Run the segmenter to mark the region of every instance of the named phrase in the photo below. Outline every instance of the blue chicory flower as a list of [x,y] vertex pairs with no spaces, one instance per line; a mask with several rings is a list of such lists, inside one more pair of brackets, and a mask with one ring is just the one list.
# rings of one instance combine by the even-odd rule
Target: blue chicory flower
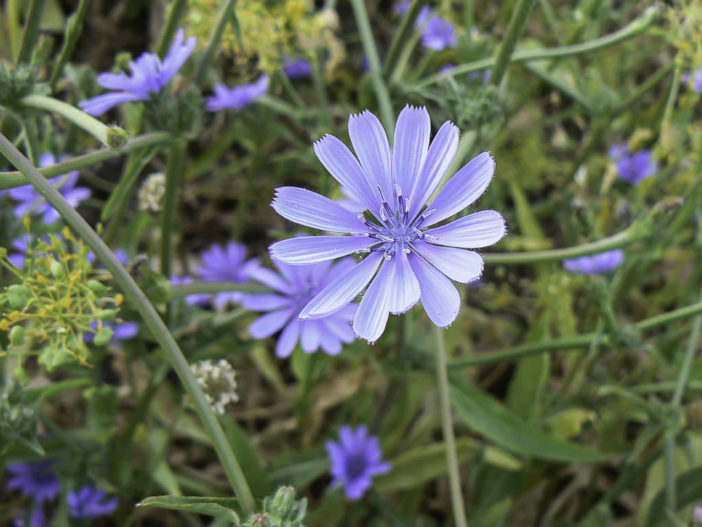
[[268,90],[269,82],[269,76],[264,74],[256,81],[252,83],[228,88],[222,84],[215,85],[215,94],[206,99],[206,108],[210,111],[219,111],[225,109],[239,109],[249,105],[258,98],[266,94]]
[[498,212],[491,210],[476,212],[444,225],[425,230],[465,209],[485,191],[494,174],[495,162],[488,152],[480,154],[456,173],[424,209],[425,204],[438,188],[456,153],[459,131],[452,122],[444,122],[430,146],[430,119],[426,109],[407,106],[400,113],[395,130],[394,149],[390,148],[384,129],[376,116],[367,111],[349,118],[349,132],[358,160],[338,138],[326,135],[314,145],[316,155],[349,196],[360,202],[372,218],[351,212],[336,202],[308,190],[294,187],[279,187],[272,205],[280,215],[301,225],[349,236],[310,236],[293,238],[275,243],[269,248],[273,258],[292,265],[310,264],[358,253],[369,253],[355,267],[329,283],[306,305],[300,315],[302,319],[327,316],[343,308],[370,284],[357,310],[353,326],[357,336],[372,342],[378,339],[386,326],[389,313],[403,314],[420,300],[433,324],[445,328],[455,320],[461,305],[460,295],[451,280],[466,284],[480,277],[483,269],[483,259],[475,252],[465,249],[486,247],[499,241],[506,233],[504,220]]
[[299,339],[303,350],[309,354],[320,348],[329,355],[336,355],[342,350],[342,343],[348,343],[354,340],[355,336],[350,324],[354,317],[357,305],[348,304],[338,311],[328,316],[312,320],[300,320],[298,316],[302,309],[314,296],[337,276],[343,275],[355,266],[355,262],[349,258],[340,261],[334,266],[328,261],[308,265],[292,266],[279,261],[273,262],[279,271],[280,275],[268,269],[262,268],[255,269],[251,274],[251,278],[274,289],[277,293],[267,294],[246,295],[242,302],[243,307],[251,310],[269,312],[252,323],[248,330],[254,338],[265,338],[283,329],[276,345],[276,356],[283,358],[287,357],[292,353]]
[[[205,305],[209,303],[210,296],[211,295],[207,294],[198,293],[185,296],[185,300],[186,304],[191,305]],[[192,283],[193,281],[191,277],[187,276],[180,277],[173,275],[170,280],[172,285],[180,285]]]
[[624,256],[622,249],[613,250],[593,255],[564,260],[563,263],[564,268],[570,272],[581,274],[599,274],[608,272],[619,266],[623,262]]
[[10,474],[7,485],[9,489],[16,490],[29,497],[32,497],[37,504],[52,500],[59,494],[60,488],[60,484],[53,468],[54,462],[50,460],[41,461],[7,464],[6,469]]
[[689,85],[692,79],[692,91],[695,93],[702,93],[702,69],[697,69],[693,71],[688,72],[683,75],[681,80],[684,85]]
[[632,153],[626,143],[613,145],[609,151],[609,157],[616,162],[619,177],[635,185],[644,179],[654,174],[659,167],[653,158],[650,150],[642,150]]
[[702,503],[695,508],[695,518],[698,523],[702,523]]
[[[48,224],[56,222],[60,216],[57,212],[31,184],[9,189],[7,193],[12,199],[18,202],[14,209],[15,216],[20,217],[28,214],[41,215],[44,222]],[[84,187],[76,187],[78,176],[78,171],[72,171],[67,175],[54,177],[50,180],[56,185],[60,184],[59,191],[72,207],[77,207],[80,202],[90,197],[91,193],[89,189]],[[41,168],[55,164],[56,160],[54,155],[50,153],[43,153],[38,160]]]
[[[47,527],[48,523],[44,513],[42,509],[37,506],[32,512],[30,519],[29,526],[32,527]],[[17,518],[13,521],[13,527],[25,527],[26,524],[23,517]]]
[[[243,245],[233,242],[229,242],[225,246],[214,244],[201,254],[202,264],[196,270],[197,275],[204,281],[213,282],[227,282],[244,283],[248,281],[252,271],[259,268],[259,263],[257,259],[245,260],[246,249]],[[235,291],[217,293],[214,298],[214,306],[221,309],[230,303],[240,303],[243,297],[243,293]]]
[[[109,328],[113,331],[112,339],[108,345],[120,348],[122,347],[121,342],[123,340],[127,340],[136,337],[139,331],[139,324],[135,322],[129,322],[115,323],[107,321],[102,321],[102,326]],[[85,333],[84,338],[84,342],[93,343],[95,335],[92,333]],[[97,321],[92,321],[90,327],[97,332],[98,326]]]
[[422,33],[422,43],[426,48],[438,51],[442,50],[448,47],[452,47],[456,45],[457,39],[453,24],[447,20],[439,16],[434,16],[425,24]]
[[332,487],[343,486],[347,497],[352,500],[360,499],[366,491],[372,484],[372,478],[377,475],[386,473],[390,471],[390,465],[382,460],[382,454],[377,437],[368,435],[366,427],[362,425],[355,430],[348,426],[343,426],[339,433],[340,442],[328,441],[326,447],[331,463],[331,471],[333,478]]
[[312,68],[309,60],[302,58],[293,59],[286,55],[283,59],[283,70],[287,77],[293,80],[296,79],[305,78],[310,76],[312,72]]
[[93,518],[108,515],[115,511],[118,505],[118,501],[116,497],[109,497],[105,491],[87,485],[76,491],[69,492],[67,499],[69,507],[69,513],[71,517],[78,519]]
[[171,80],[186,61],[196,46],[196,39],[193,35],[185,41],[184,32],[179,28],[169,51],[163,61],[154,53],[144,52],[134,61],[129,64],[131,72],[129,76],[123,73],[101,73],[96,80],[104,88],[117,91],[110,92],[78,103],[83,110],[92,115],[99,115],[122,103],[132,101],[144,101],[149,99],[151,95],[160,92]]

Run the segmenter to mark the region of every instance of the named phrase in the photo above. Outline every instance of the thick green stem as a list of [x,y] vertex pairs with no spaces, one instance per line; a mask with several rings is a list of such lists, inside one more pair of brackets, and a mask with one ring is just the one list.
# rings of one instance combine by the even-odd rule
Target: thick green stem
[[174,225],[175,210],[177,206],[177,195],[183,178],[184,166],[185,144],[179,141],[173,144],[170,151],[165,177],[165,191],[161,219],[161,238],[160,269],[163,276],[169,277],[171,273],[171,264],[173,253],[172,233],[174,229]]
[[195,77],[195,84],[202,86],[208,69],[218,47],[227,24],[233,19],[236,0],[225,0],[221,5],[218,15],[217,22],[210,35],[207,47],[198,65]]
[[381,116],[381,120],[389,137],[394,136],[394,115],[390,96],[382,76],[382,68],[370,25],[364,1],[362,0],[351,0],[352,7],[365,53],[370,69],[371,78],[378,102]]
[[391,43],[384,66],[384,74],[386,79],[393,79],[400,57],[408,42],[414,33],[416,20],[421,10],[428,2],[428,0],[412,0],[409,8],[404,16],[398,29]]
[[454,520],[457,527],[467,527],[464,502],[461,488],[459,467],[454,435],[449,393],[449,385],[442,327],[435,327],[436,335],[436,362],[438,389],[440,405],[443,438],[446,446],[446,459],[449,476],[450,491]]
[[[172,139],[171,135],[165,132],[157,132],[129,139],[126,145],[118,149],[105,149],[99,150],[63,161],[37,170],[46,178],[65,174],[77,170],[117,157],[129,152],[156,145],[166,144]],[[29,184],[27,179],[20,171],[0,172],[0,191]]]
[[496,56],[495,63],[490,75],[490,83],[498,87],[506,71],[517,43],[523,31],[530,12],[535,4],[536,0],[517,0],[517,4],[514,10],[504,38]]
[[45,0],[32,0],[22,40],[18,57],[18,64],[29,64],[39,36],[41,20],[44,9]]
[[129,135],[121,128],[117,126],[109,127],[97,119],[75,107],[64,102],[53,98],[39,95],[30,95],[22,99],[20,103],[25,106],[43,110],[60,115],[92,135],[108,147],[113,148],[123,147],[126,142]]
[[156,51],[160,58],[164,58],[169,50],[181,19],[187,7],[187,0],[174,0],[171,4],[166,17],[165,23],[161,32],[157,46]]
[[75,11],[69,18],[66,24],[66,28],[64,38],[63,45],[49,81],[49,88],[53,91],[63,71],[64,67],[74,50],[81,33],[84,20],[90,4],[90,0],[80,0],[79,4]]
[[4,135],[0,134],[0,151],[15,167],[19,169],[53,207],[57,210],[68,226],[76,232],[94,252],[99,260],[111,273],[115,282],[140,315],[154,338],[163,349],[171,365],[178,375],[198,414],[207,433],[211,440],[226,473],[240,501],[243,513],[247,516],[255,507],[254,500],[241,468],[213,411],[206,399],[181,350],[154,308],[145,295],[127,271],[118,261],[111,250],[83,218],[67,203],[63,197],[15,147]]
[[[517,51],[511,56],[511,63],[523,63],[540,60],[551,60],[584,54],[604,49],[619,43],[640,34],[652,24],[661,14],[661,8],[654,6],[645,11],[642,15],[620,30],[600,38],[578,44],[562,46],[552,48]],[[480,60],[460,65],[449,71],[427,77],[416,86],[421,87],[440,81],[448,76],[455,77],[463,74],[482,70],[496,65],[496,58],[486,58]]]

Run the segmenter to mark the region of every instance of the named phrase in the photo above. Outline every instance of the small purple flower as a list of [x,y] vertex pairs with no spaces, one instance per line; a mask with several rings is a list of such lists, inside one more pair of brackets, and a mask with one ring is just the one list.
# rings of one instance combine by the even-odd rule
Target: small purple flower
[[331,463],[331,471],[333,478],[331,486],[335,487],[343,485],[347,497],[351,500],[356,500],[361,498],[367,489],[371,487],[373,476],[390,472],[390,465],[382,460],[382,453],[376,436],[368,436],[366,426],[359,426],[355,431],[350,426],[343,426],[340,431],[340,442],[328,441],[326,447]]
[[455,69],[456,68],[456,64],[450,63],[446,63],[439,68],[439,72],[442,73],[448,73]]
[[116,90],[79,103],[83,110],[92,115],[100,115],[115,106],[128,101],[148,100],[151,94],[160,92],[162,88],[168,84],[189,57],[196,45],[196,39],[193,35],[184,42],[184,33],[183,29],[178,29],[173,44],[163,61],[154,53],[144,52],[134,61],[129,64],[131,72],[129,76],[123,73],[116,74],[110,73],[103,73],[98,76],[97,81],[105,89]]
[[695,93],[702,93],[702,69],[697,69],[693,72],[689,72],[685,73],[682,77],[682,81],[685,86],[689,85],[692,78],[692,91]]
[[482,84],[486,84],[489,80],[491,75],[491,69],[486,69],[481,72],[477,71],[470,73],[469,79],[474,82],[480,80]]
[[[209,302],[210,296],[211,295],[207,294],[198,293],[185,296],[185,300],[186,304],[191,305],[207,305]],[[179,277],[175,276],[171,276],[170,281],[172,285],[182,285],[189,284],[193,282],[192,278],[188,276]]]
[[698,505],[695,509],[695,518],[698,523],[702,523],[702,504],[700,505]]
[[439,16],[434,16],[425,25],[422,32],[422,43],[426,48],[438,51],[442,50],[448,47],[452,47],[456,45],[457,39],[454,27],[452,23]]
[[[102,321],[102,326],[111,329],[113,332],[112,338],[109,345],[114,347],[121,348],[122,346],[121,341],[131,339],[137,336],[139,329],[139,324],[135,322],[130,322],[114,323],[107,321]],[[84,341],[88,343],[92,343],[95,337],[94,333],[85,333],[84,337]],[[97,321],[93,321],[89,326],[95,331],[97,331],[98,327]]]
[[609,151],[610,158],[616,162],[619,177],[635,185],[644,179],[654,174],[659,167],[653,158],[650,150],[642,150],[632,153],[626,143],[613,145]]
[[564,260],[563,265],[565,269],[572,273],[585,274],[599,274],[608,272],[619,266],[623,262],[624,256],[622,249],[616,249],[610,251],[588,256],[584,256],[573,259]]
[[20,269],[24,267],[29,249],[29,245],[31,237],[29,234],[25,234],[12,241],[11,247],[15,252],[8,253],[8,258],[14,266]]
[[310,76],[312,72],[312,68],[309,60],[302,58],[293,59],[286,55],[283,59],[283,70],[287,77],[293,80],[296,79],[305,78]]
[[353,326],[357,336],[371,342],[376,341],[384,331],[389,314],[402,314],[421,300],[429,317],[436,326],[447,327],[455,320],[461,305],[460,295],[451,280],[466,284],[481,276],[483,268],[482,258],[475,252],[465,249],[486,247],[499,241],[506,232],[504,220],[498,212],[490,210],[473,213],[441,226],[430,228],[462,211],[482,195],[492,178],[496,164],[488,152],[480,154],[456,173],[432,199],[453,159],[458,145],[458,128],[448,121],[443,124],[430,146],[430,118],[426,109],[407,106],[399,114],[392,150],[380,121],[369,111],[349,117],[349,132],[357,157],[336,137],[327,135],[313,145],[316,155],[349,196],[360,203],[371,215],[351,212],[338,203],[308,190],[292,187],[279,188],[272,205],[280,215],[301,225],[348,236],[303,236],[274,243],[269,249],[274,258],[292,265],[311,264],[358,253],[367,254],[354,268],[330,281],[305,307],[299,317],[314,319],[329,315],[341,309],[369,286],[358,307]]
[[118,501],[116,497],[109,497],[105,491],[89,486],[84,486],[80,490],[69,492],[68,497],[69,512],[72,517],[78,519],[93,518],[110,514],[115,511],[118,505]]
[[[426,4],[419,12],[415,21],[415,26],[419,27],[423,26],[427,19],[430,13],[430,7]],[[393,10],[397,15],[402,16],[406,14],[411,4],[411,0],[407,0],[395,4]]]
[[[243,245],[233,242],[229,242],[225,246],[214,244],[201,254],[202,264],[195,271],[203,281],[214,282],[227,282],[244,283],[248,281],[252,271],[259,268],[258,259],[253,259],[245,262],[246,249]],[[214,298],[214,305],[218,308],[223,308],[230,303],[239,304],[243,297],[243,293],[235,291],[217,293]]]
[[342,350],[342,343],[348,343],[354,340],[355,336],[350,324],[354,317],[357,305],[348,304],[338,311],[326,317],[313,320],[300,320],[298,316],[306,304],[323,288],[331,282],[336,276],[343,275],[355,266],[353,259],[347,258],[332,266],[329,261],[309,265],[293,266],[273,260],[281,275],[264,268],[258,268],[251,273],[251,278],[274,289],[278,293],[268,294],[246,295],[242,302],[243,307],[251,310],[269,312],[252,323],[248,330],[254,338],[265,338],[283,329],[276,345],[276,355],[282,358],[289,357],[299,340],[305,353],[311,353],[320,348],[329,355],[336,355]]
[[[130,259],[127,253],[122,249],[116,249],[113,253],[115,257],[121,265],[125,266],[129,263]],[[91,264],[95,264],[96,260],[95,254],[91,251],[86,254],[86,258]]]
[[59,493],[60,489],[60,483],[53,470],[54,462],[50,460],[42,461],[7,464],[6,469],[10,474],[7,485],[11,489],[19,491],[26,496],[33,497],[34,501],[38,504],[54,499]]
[[228,88],[222,84],[215,85],[215,94],[206,99],[206,108],[210,111],[217,111],[225,109],[239,109],[249,105],[258,98],[266,94],[268,90],[269,80],[269,76],[264,74],[256,81],[252,83]]
[[[48,524],[45,515],[41,508],[37,506],[33,511],[29,523],[30,527],[47,527]],[[24,518],[16,518],[13,522],[13,527],[25,527],[25,523]]]
[[[15,215],[19,218],[28,214],[41,215],[44,222],[48,224],[54,223],[61,216],[56,211],[31,184],[10,189],[7,194],[18,203],[14,209]],[[78,171],[71,171],[68,175],[54,177],[50,180],[55,184],[60,184],[59,191],[72,207],[77,207],[80,202],[90,197],[91,193],[88,188],[75,186],[78,179]],[[40,156],[40,168],[55,164],[56,160],[53,154],[45,153]]]

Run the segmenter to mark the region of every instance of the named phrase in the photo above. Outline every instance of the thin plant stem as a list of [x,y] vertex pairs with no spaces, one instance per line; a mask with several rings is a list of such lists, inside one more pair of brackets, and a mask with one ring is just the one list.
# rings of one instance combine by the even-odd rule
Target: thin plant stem
[[192,282],[187,284],[171,285],[171,297],[176,298],[183,297],[195,294],[213,294],[221,292],[239,291],[249,293],[262,293],[271,292],[268,288],[254,284],[247,283],[225,282]]
[[664,460],[666,516],[671,527],[676,527],[680,524],[676,521],[675,514],[677,503],[675,475],[675,436],[673,431],[667,431],[664,436]]
[[224,31],[228,23],[233,19],[236,0],[225,0],[221,5],[218,15],[217,22],[210,35],[207,47],[198,65],[195,77],[195,84],[201,87],[204,82],[206,74],[221,40]]
[[383,79],[382,72],[382,68],[370,25],[365,5],[364,0],[351,0],[351,3],[366,57],[370,68],[371,79],[378,102],[382,122],[388,135],[392,137],[394,133],[394,115],[391,101],[387,87]]
[[331,126],[328,105],[328,98],[325,86],[323,72],[323,57],[321,49],[315,49],[313,53],[312,62],[312,78],[320,110],[319,115],[320,124],[324,129],[328,129]]
[[[677,379],[674,393],[670,404],[675,407],[679,407],[682,401],[689,379],[692,366],[702,330],[702,316],[697,316],[694,320],[685,355]],[[702,290],[699,297],[699,301],[702,302]]]
[[410,5],[400,24],[400,25],[392,41],[388,52],[386,58],[383,71],[386,79],[393,79],[401,55],[405,47],[415,31],[415,22],[421,10],[428,2],[428,0],[412,0]]
[[64,67],[74,50],[81,33],[84,20],[90,4],[90,0],[80,0],[77,8],[67,21],[63,44],[49,81],[49,86],[52,91],[55,89],[57,83],[63,72]]
[[[649,27],[661,14],[661,8],[654,6],[649,8],[640,16],[623,28],[608,35],[582,43],[551,48],[516,51],[511,58],[511,63],[523,63],[540,60],[551,60],[574,56],[604,49],[629,39],[641,33]],[[416,85],[415,88],[423,87],[442,80],[449,76],[453,77],[495,66],[496,58],[492,57],[483,59],[457,66],[452,70],[429,76]]]
[[38,95],[31,95],[25,97],[21,100],[21,104],[28,107],[39,109],[58,114],[67,119],[93,136],[105,145],[111,148],[123,147],[126,142],[128,137],[127,132],[117,126],[108,126],[103,123],[92,116],[73,106],[62,101],[49,97]]
[[156,49],[156,54],[163,59],[169,50],[181,19],[187,7],[187,0],[174,0],[171,4],[167,14],[164,26],[159,37]]
[[[164,145],[172,140],[172,136],[165,132],[156,132],[132,138],[123,147],[116,149],[104,149],[98,150],[38,169],[44,177],[49,178],[85,168],[139,149],[157,145]],[[20,171],[0,172],[0,191],[29,184],[27,179]]]
[[459,468],[454,435],[449,394],[449,386],[446,357],[444,348],[443,329],[435,326],[436,338],[436,359],[437,377],[443,437],[446,445],[446,459],[449,476],[449,481],[451,498],[454,520],[457,527],[468,527],[465,515],[465,507],[461,488]]
[[28,15],[17,61],[20,64],[28,64],[30,61],[39,37],[41,20],[44,9],[45,0],[32,0]]
[[172,235],[174,228],[174,224],[175,211],[177,204],[177,197],[183,176],[183,169],[185,150],[185,145],[181,140],[172,145],[170,152],[165,175],[165,191],[161,219],[161,240],[160,267],[162,275],[168,277],[171,275],[171,262],[173,258],[173,248]]
[[514,10],[503,40],[495,59],[495,64],[491,71],[489,82],[495,86],[499,86],[506,71],[517,43],[523,31],[530,12],[535,4],[536,0],[517,0],[517,4]]
[[675,66],[674,73],[661,121],[661,126],[670,121],[675,105],[681,82],[682,72],[682,68],[679,64]]
[[20,0],[7,0],[5,7],[5,27],[7,28],[10,47],[12,57],[17,57],[19,53],[19,48],[21,44],[20,37],[19,8]]
[[94,252],[97,258],[112,274],[114,281],[141,316],[152,335],[164,351],[168,360],[180,379],[218,455],[227,476],[240,501],[242,511],[246,516],[255,509],[255,503],[243,472],[213,411],[206,399],[180,348],[148,299],[128,272],[118,261],[111,250],[91,227],[29,161],[4,135],[0,134],[0,152],[11,163],[22,172],[31,183],[53,207],[57,210],[68,226],[76,232]]

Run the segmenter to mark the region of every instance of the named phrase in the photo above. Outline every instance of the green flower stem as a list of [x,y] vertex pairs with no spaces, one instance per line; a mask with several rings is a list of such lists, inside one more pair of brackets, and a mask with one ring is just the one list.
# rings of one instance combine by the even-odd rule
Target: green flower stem
[[[631,387],[630,390],[638,394],[646,394],[666,392],[674,392],[677,386],[677,382],[672,382],[650,383],[642,384]],[[702,381],[692,380],[687,382],[687,389],[697,391],[702,391]]]
[[[81,169],[119,156],[132,151],[156,145],[166,144],[172,140],[171,135],[165,132],[157,132],[132,138],[123,147],[116,149],[102,149],[38,169],[39,173],[48,178],[65,174],[71,171]],[[29,184],[27,179],[20,171],[0,172],[0,191]]]
[[[671,403],[674,407],[678,407],[682,402],[683,396],[689,380],[691,369],[697,349],[702,328],[702,316],[697,316],[694,320],[684,359],[679,372],[673,397]],[[702,302],[702,292],[698,301]]]
[[4,27],[7,28],[10,47],[12,57],[17,57],[19,52],[19,48],[21,44],[20,39],[19,5],[21,0],[8,0],[5,2],[4,13]]
[[675,434],[671,431],[667,431],[664,436],[664,460],[665,482],[665,489],[666,516],[671,527],[675,527],[680,525],[676,518],[675,512],[677,507],[677,501],[675,479]]
[[618,115],[626,111],[635,104],[651,89],[661,81],[669,76],[675,65],[673,61],[666,64],[649,77],[635,90],[624,100],[613,108],[611,114],[613,116]]
[[[608,35],[582,43],[551,48],[516,51],[511,58],[511,63],[524,63],[539,60],[550,60],[574,56],[604,49],[624,41],[641,33],[649,27],[661,15],[661,9],[655,5],[646,10],[643,14],[621,29]],[[491,67],[496,64],[496,58],[487,58],[457,66],[450,71],[430,76],[417,84],[417,88],[432,84],[446,78],[447,75],[453,77]]]
[[517,43],[523,31],[529,15],[537,0],[518,0],[501,45],[497,53],[494,66],[491,71],[489,82],[495,86],[499,86],[506,71]]
[[675,103],[678,95],[682,77],[682,66],[678,63],[675,67],[673,78],[671,82],[670,90],[667,98],[663,114],[661,120],[661,127],[666,123],[670,122],[675,107]]
[[156,52],[159,57],[164,58],[169,50],[181,19],[187,7],[187,0],[174,0],[171,4],[162,30],[156,48]]
[[221,292],[228,292],[237,291],[249,293],[268,293],[271,289],[254,284],[230,282],[194,282],[186,284],[171,285],[171,297],[178,298],[195,294],[215,294]]
[[17,64],[28,64],[30,61],[38,40],[42,15],[44,10],[45,0],[32,0],[27,19],[18,57]]
[[551,262],[599,253],[626,246],[639,239],[639,234],[632,226],[626,230],[609,237],[593,242],[573,247],[567,248],[549,250],[506,253],[486,253],[482,254],[485,263],[490,265],[507,264],[529,264]]
[[[483,353],[451,362],[451,366],[476,366],[511,359],[516,359],[548,352],[574,350],[590,346],[595,339],[602,338],[602,342],[607,342],[607,337],[597,332],[590,332],[585,334],[523,345],[504,349],[499,351]],[[702,301],[694,304],[673,310],[666,313],[648,318],[634,324],[634,328],[642,332],[657,328],[679,320],[702,314]]]
[[386,79],[393,79],[401,55],[405,47],[415,31],[415,22],[421,10],[428,2],[428,0],[412,0],[410,6],[402,20],[399,27],[394,36],[387,54],[383,72]]
[[317,98],[317,102],[319,106],[319,111],[318,115],[320,126],[324,129],[330,129],[331,125],[329,107],[329,102],[324,81],[324,61],[321,49],[315,49],[312,58],[312,78]]
[[21,100],[22,105],[29,107],[43,110],[60,115],[92,135],[108,147],[115,148],[123,146],[126,142],[127,138],[127,134],[124,130],[117,126],[109,127],[97,119],[75,107],[64,102],[53,98],[39,95],[30,95]]
[[446,445],[446,459],[449,476],[449,480],[452,508],[456,527],[467,527],[464,502],[461,488],[459,467],[454,435],[449,394],[449,385],[447,369],[447,364],[444,346],[443,333],[444,329],[435,326],[436,338],[436,361],[437,377],[441,416],[443,438]]
[[66,24],[66,29],[63,44],[49,81],[49,88],[53,91],[57,83],[63,72],[64,67],[74,50],[79,37],[82,31],[83,22],[90,4],[90,0],[80,0],[78,6],[75,11],[69,18]]
[[52,206],[57,210],[68,226],[74,230],[94,252],[98,258],[112,274],[115,282],[139,313],[155,339],[163,349],[171,365],[178,375],[198,414],[207,433],[210,438],[242,507],[245,516],[255,509],[254,500],[241,468],[213,411],[208,403],[181,350],[154,308],[129,273],[117,260],[111,250],[90,226],[65,200],[59,193],[4,135],[0,134],[0,151],[14,166],[18,168]]
[[204,82],[206,74],[221,40],[224,31],[228,23],[234,19],[234,11],[236,0],[225,0],[221,5],[218,15],[217,22],[210,35],[207,47],[198,65],[195,77],[195,84],[201,87]]
[[160,266],[161,274],[166,277],[170,277],[171,273],[171,263],[173,256],[173,249],[172,234],[174,230],[174,219],[178,193],[183,177],[184,168],[185,144],[181,141],[177,141],[171,147],[165,175],[165,191],[161,216],[161,239]]
[[379,105],[382,122],[389,137],[393,137],[394,133],[394,114],[390,97],[382,76],[382,68],[370,25],[365,5],[364,0],[351,0],[353,11],[359,31],[365,54],[368,60],[373,85]]

